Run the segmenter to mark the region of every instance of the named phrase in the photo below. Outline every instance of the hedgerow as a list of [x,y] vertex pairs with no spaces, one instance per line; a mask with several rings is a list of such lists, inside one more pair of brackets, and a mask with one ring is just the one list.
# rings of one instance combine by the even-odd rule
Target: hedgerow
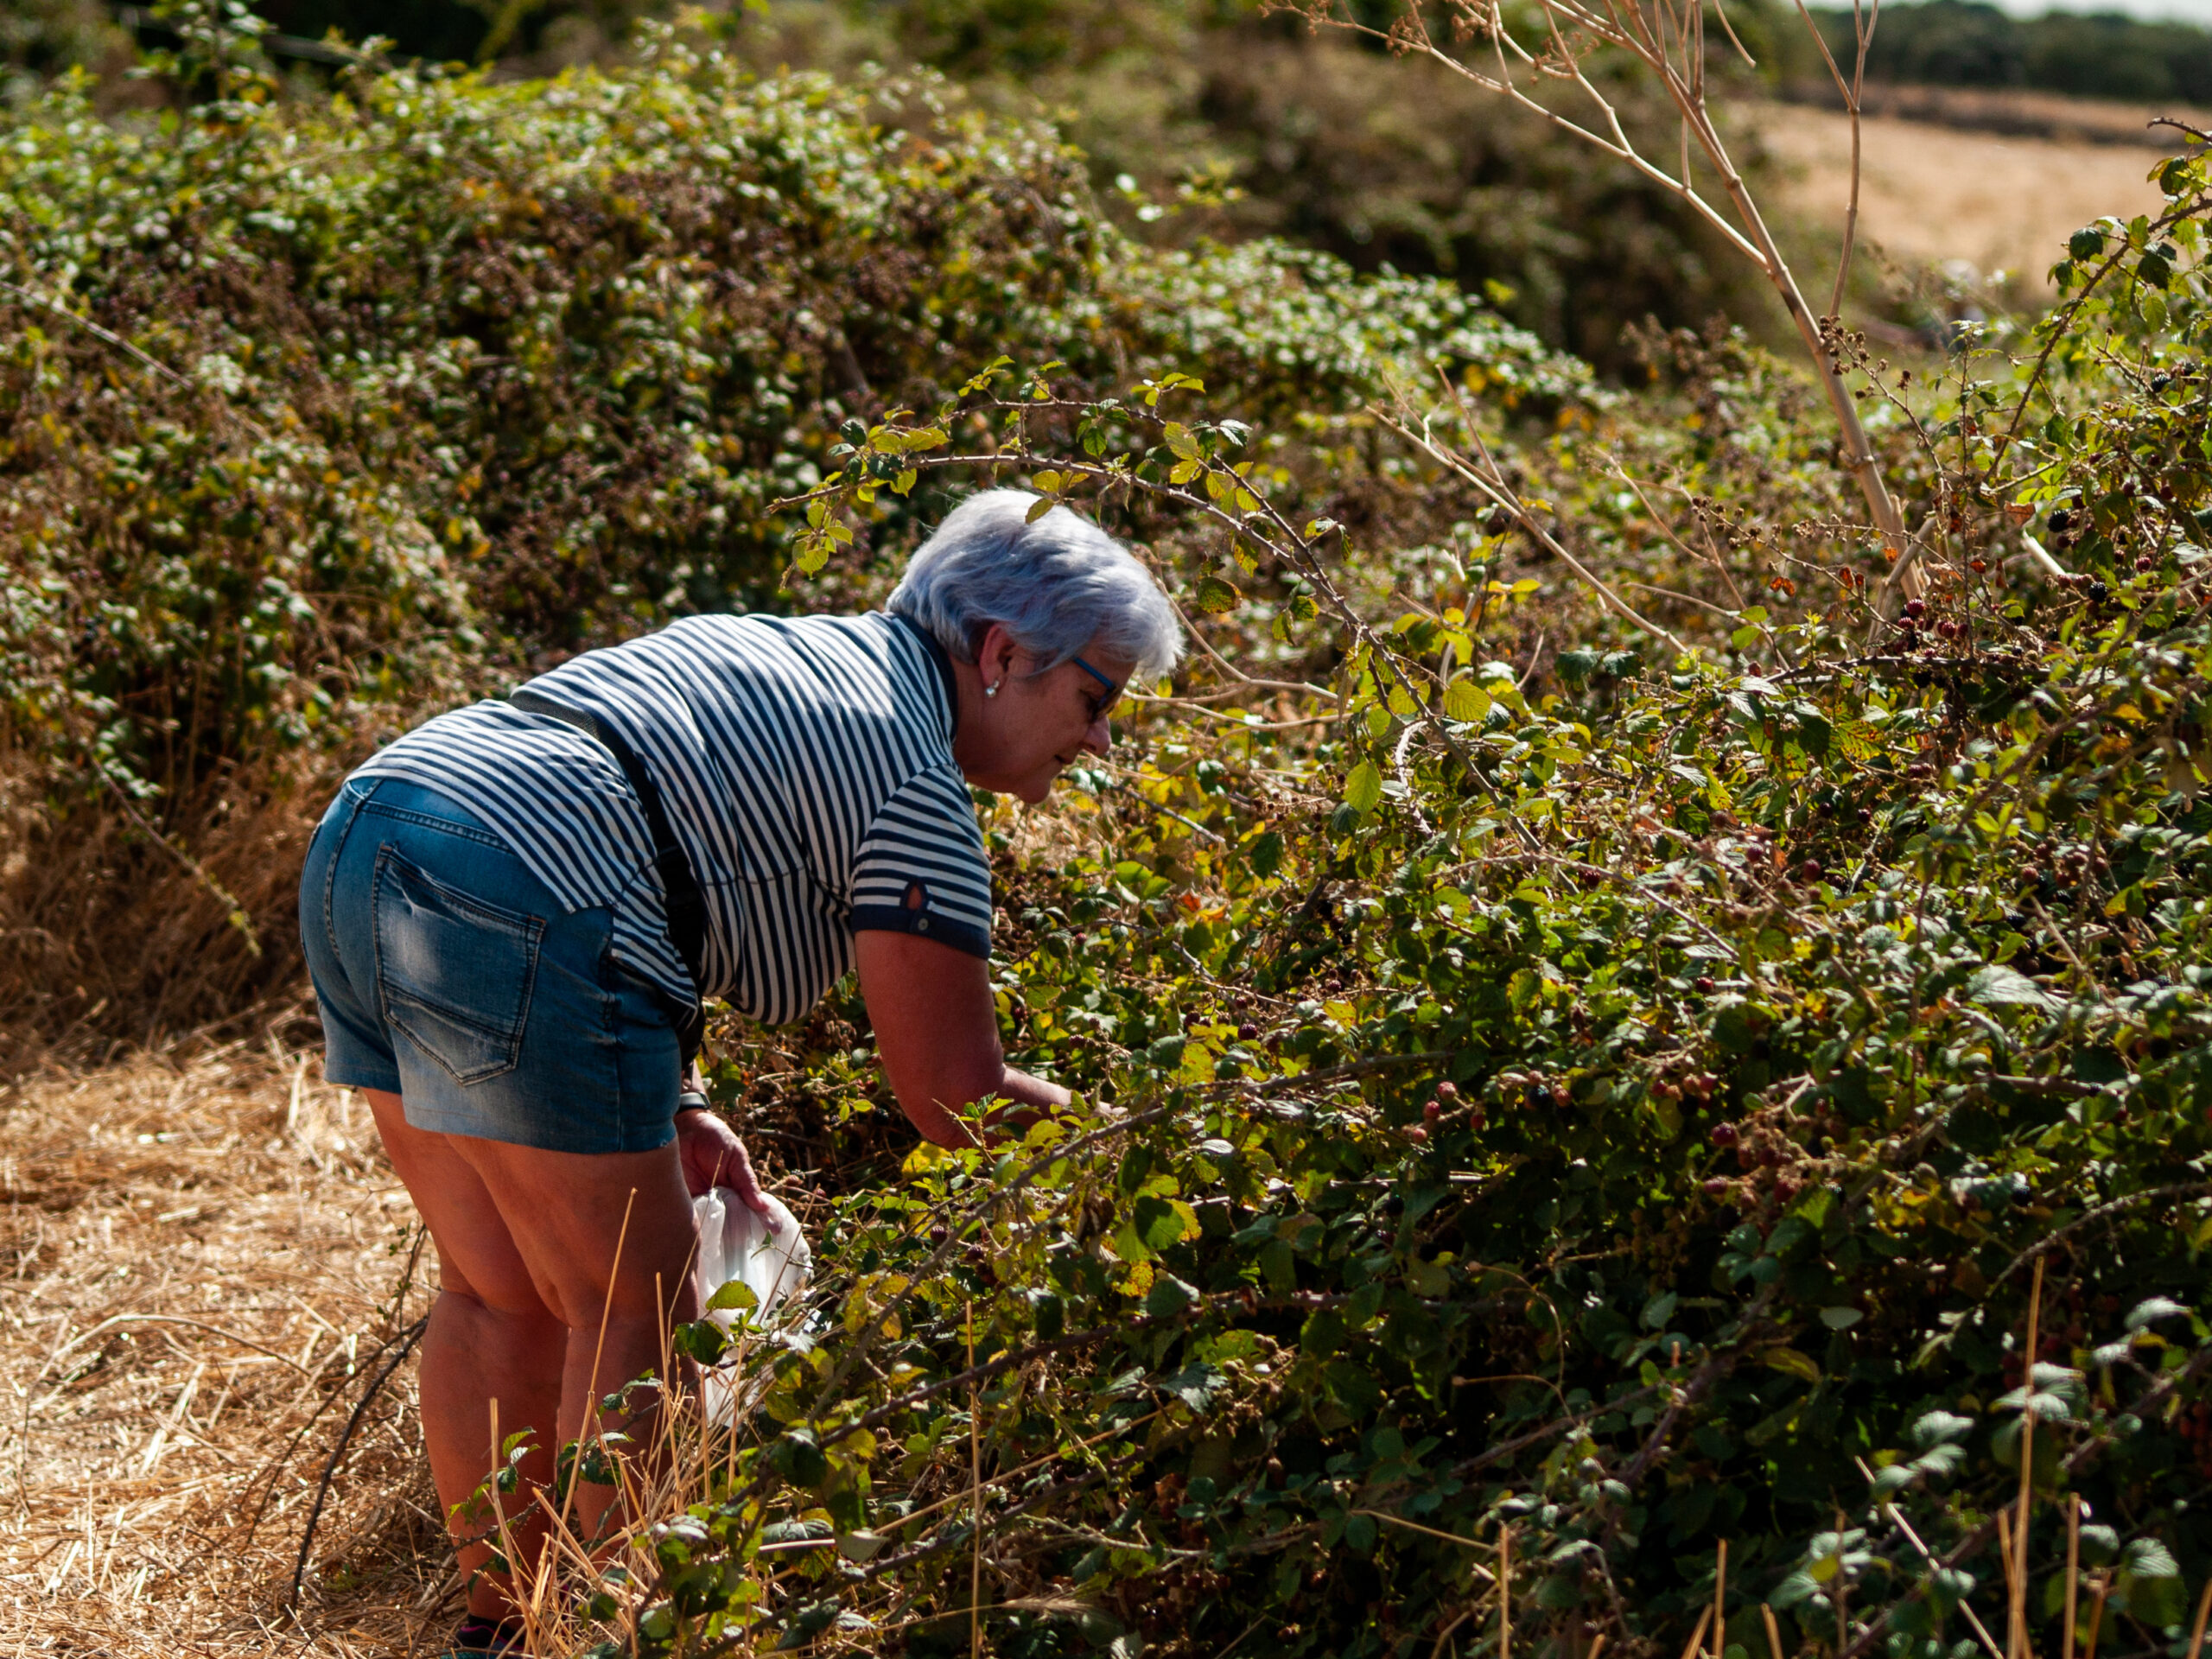
[[1269,243],[1151,257],[1101,220],[1074,155],[1042,127],[982,118],[940,82],[754,74],[702,39],[662,31],[631,69],[512,85],[461,71],[360,68],[328,98],[282,97],[253,48],[255,19],[184,6],[169,16],[182,44],[149,66],[187,102],[149,118],[102,119],[80,75],[7,116],[0,155],[0,416],[8,573],[0,618],[0,693],[14,759],[50,804],[36,832],[67,840],[92,822],[162,831],[181,845],[116,852],[135,873],[40,885],[59,856],[10,871],[38,891],[12,906],[33,950],[0,1004],[29,1014],[55,979],[137,1008],[191,963],[210,990],[172,1015],[203,1014],[291,972],[290,951],[247,952],[284,933],[282,887],[233,904],[249,874],[218,859],[197,905],[208,924],[152,957],[109,948],[149,872],[187,860],[211,825],[300,776],[321,779],[415,716],[687,611],[775,604],[796,516],[775,504],[814,485],[842,421],[937,400],[980,359],[1010,350],[1103,384],[1209,353],[1220,385],[1258,408],[1332,418],[1433,357],[1490,363],[1505,384],[1554,402],[1586,388],[1587,374],[1436,282],[1357,283],[1338,264]]
[[[1959,1659],[1989,1630],[2172,1651],[2212,1566],[2212,1340],[2200,1294],[2212,1222],[2207,912],[2204,161],[2164,166],[2165,213],[2075,236],[2052,315],[1908,375],[1827,329],[1928,589],[1903,607],[1811,382],[1727,330],[1645,336],[1649,386],[1609,391],[1454,292],[1265,246],[1147,254],[1103,226],[1070,153],[1038,130],[975,118],[933,84],[751,76],[686,36],[661,36],[636,68],[536,84],[365,67],[324,105],[276,98],[241,29],[189,11],[158,124],[100,122],[73,86],[17,114],[0,146],[0,232],[8,238],[9,741],[66,826],[115,812],[190,849],[195,812],[559,656],[703,606],[864,603],[951,493],[989,477],[1023,482],[1141,538],[1204,643],[1186,676],[1137,705],[1138,754],[1081,768],[1058,814],[983,809],[1003,887],[994,983],[1010,1051],[1079,1091],[1076,1105],[990,1152],[917,1151],[892,1125],[849,988],[797,1033],[721,1032],[715,1092],[820,1190],[819,1280],[794,1323],[735,1338],[764,1394],[745,1424],[690,1446],[634,1534],[543,1613],[552,1649],[1225,1653],[1593,1652],[1710,1649]],[[679,1338],[702,1361],[731,1344],[707,1325]]]
[[[1912,391],[1840,334],[1838,358],[1894,417],[1870,419],[1912,505],[1929,593],[1891,620],[1871,602],[1882,545],[1749,413],[1672,449],[1688,505],[1664,514],[1611,474],[1611,515],[1559,505],[1598,467],[1595,441],[1524,451],[1509,511],[1478,517],[1484,442],[1459,406],[1415,393],[1374,414],[1425,441],[1400,481],[1456,500],[1470,521],[1456,546],[1366,548],[1269,478],[1260,439],[1165,378],[1114,399],[1065,395],[1049,373],[979,375],[953,405],[853,435],[798,548],[814,568],[932,470],[1007,469],[1089,505],[1183,514],[1181,588],[1218,658],[1150,713],[1143,760],[1080,775],[1089,804],[1044,838],[995,813],[1007,923],[995,982],[1011,1048],[1084,1091],[1076,1107],[990,1152],[912,1151],[894,1184],[849,1005],[772,1062],[730,1049],[716,1080],[726,1097],[804,1097],[821,1165],[875,1157],[836,1202],[810,1320],[739,1342],[773,1376],[759,1410],[581,1611],[614,1627],[601,1652],[950,1651],[1388,1654],[1608,1650],[1961,1656],[1996,1637],[2180,1653],[2212,1562],[2212,1336],[2200,1304],[2212,1218],[2206,774],[2204,163],[2174,162],[2165,216],[2085,229],[2059,277],[2070,303]],[[1530,568],[1515,550],[1556,524],[1599,571],[1662,543],[1710,617],[1680,652],[1599,610],[1557,560]],[[1745,346],[1676,340],[1693,409],[1781,377]],[[1492,656],[1521,612],[1577,631],[1541,677]],[[953,441],[982,414],[995,439],[988,455]],[[706,1325],[685,1339],[706,1360],[730,1344]],[[1762,572],[1761,605],[1718,596]]]

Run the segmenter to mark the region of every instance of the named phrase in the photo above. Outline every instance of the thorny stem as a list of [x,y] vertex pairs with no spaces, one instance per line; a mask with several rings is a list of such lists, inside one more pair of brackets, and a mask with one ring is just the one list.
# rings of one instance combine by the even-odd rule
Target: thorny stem
[[[1701,6],[1669,31],[1666,6],[1648,10],[1644,0],[1605,0],[1602,13],[1580,0],[1538,0],[1554,42],[1540,61],[1514,42],[1516,55],[1537,66],[1538,72],[1570,81],[1595,105],[1607,137],[1559,113],[1529,95],[1515,79],[1502,50],[1508,34],[1496,9],[1484,14],[1479,25],[1499,48],[1496,74],[1478,70],[1435,43],[1417,4],[1408,3],[1396,26],[1386,31],[1338,12],[1335,0],[1273,0],[1278,9],[1298,11],[1312,22],[1387,42],[1395,52],[1421,56],[1518,105],[1623,162],[1688,204],[1760,270],[1777,292],[1803,344],[1842,434],[1840,464],[1856,480],[1893,564],[1888,583],[1916,597],[1923,590],[1903,517],[1882,476],[1839,358],[1829,351],[1810,308],[1711,117],[1704,79]],[[1560,32],[1562,22],[1597,41],[1625,49],[1659,78],[1684,125],[1719,177],[1738,224],[1697,191],[1686,169],[1677,177],[1646,158],[1624,129],[1616,106],[1589,80]]]

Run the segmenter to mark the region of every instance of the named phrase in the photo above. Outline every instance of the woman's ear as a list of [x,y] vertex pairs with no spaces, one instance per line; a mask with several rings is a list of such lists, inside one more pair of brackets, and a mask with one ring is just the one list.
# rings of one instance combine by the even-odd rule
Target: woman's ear
[[1014,657],[1019,649],[1008,630],[1000,623],[994,622],[988,625],[979,643],[976,656],[976,666],[987,691],[1001,685],[1013,675]]

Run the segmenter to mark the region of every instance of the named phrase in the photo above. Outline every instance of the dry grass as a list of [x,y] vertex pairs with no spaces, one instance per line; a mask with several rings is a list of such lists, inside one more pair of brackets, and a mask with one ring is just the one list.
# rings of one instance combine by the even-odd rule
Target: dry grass
[[[162,847],[111,800],[68,799],[74,780],[54,779],[0,746],[0,1077],[38,1064],[112,1056],[117,1034],[151,1044],[157,1036],[258,1007],[265,1019],[271,997],[289,997],[301,971],[296,912],[297,875],[315,824],[334,787],[332,767],[312,759],[234,779],[171,811],[172,845]],[[215,887],[232,898],[252,918],[254,953]],[[207,880],[188,866],[180,852],[196,861]]]
[[[2156,212],[2162,199],[2157,186],[2145,181],[2154,156],[2145,149],[2082,141],[1999,136],[1884,116],[1865,121],[1860,236],[1892,260],[1909,267],[1963,258],[1986,275],[2002,270],[2015,273],[2027,296],[2048,296],[2046,274],[2072,231],[2104,215]],[[1783,197],[1789,207],[1815,222],[1840,226],[1848,197],[1849,121],[1840,113],[1800,105],[1772,105],[1757,112],[1756,124],[1767,146],[1791,171]]]
[[319,1056],[288,1046],[315,1033],[312,1020],[292,1017],[255,1038],[182,1058],[156,1053],[81,1075],[38,1075],[0,1090],[0,1622],[10,1653],[385,1656],[414,1653],[446,1631],[460,1602],[435,1498],[420,1464],[411,1363],[401,1366],[366,1412],[338,1471],[297,1619],[283,1610],[306,1515],[339,1429],[359,1397],[378,1346],[423,1311],[429,1262],[407,1274],[416,1213],[378,1149],[365,1104],[319,1082]]
[[[321,1083],[320,1034],[309,1005],[297,1004],[249,1039],[144,1053],[100,1069],[48,1071],[0,1088],[0,1652],[130,1658],[181,1654],[390,1659],[442,1651],[463,1594],[423,1458],[411,1354],[371,1394],[385,1361],[429,1306],[436,1270],[410,1200],[389,1168],[360,1097]],[[639,1531],[696,1499],[726,1438],[708,1445],[686,1407],[664,1418],[668,1441],[655,1471],[630,1471],[635,1525],[613,1548],[631,1551]],[[575,1622],[571,1593],[592,1566],[573,1536],[558,1554],[559,1580],[534,1586],[533,1651],[574,1653],[607,1633]],[[814,1231],[821,1224],[813,1172],[790,1170],[772,1131],[755,1148],[760,1173]],[[342,1440],[297,1610],[287,1608],[308,1515]],[[371,1401],[349,1439],[343,1430],[365,1395]]]

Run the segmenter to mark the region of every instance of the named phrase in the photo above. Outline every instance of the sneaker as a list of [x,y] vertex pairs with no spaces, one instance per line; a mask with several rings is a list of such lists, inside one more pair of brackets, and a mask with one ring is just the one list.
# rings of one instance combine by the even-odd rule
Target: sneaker
[[525,1631],[523,1620],[517,1617],[497,1621],[473,1614],[461,1621],[450,1647],[439,1659],[520,1659],[524,1653]]

